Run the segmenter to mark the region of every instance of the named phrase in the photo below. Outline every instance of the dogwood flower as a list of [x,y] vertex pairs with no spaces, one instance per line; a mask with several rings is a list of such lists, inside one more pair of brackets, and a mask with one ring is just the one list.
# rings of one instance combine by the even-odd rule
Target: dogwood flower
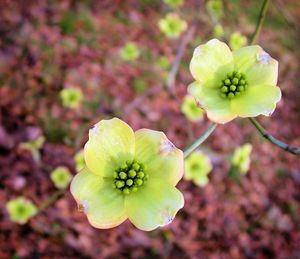
[[229,45],[232,50],[236,50],[246,45],[247,43],[247,38],[239,32],[235,32],[231,34],[230,37],[229,41]]
[[202,120],[204,112],[197,104],[194,97],[190,95],[186,95],[184,98],[184,99],[181,106],[181,110],[187,118],[191,121],[196,122]]
[[63,166],[60,166],[51,172],[51,173],[50,177],[56,188],[61,189],[63,189],[67,187],[70,182],[72,177],[70,172],[69,169]]
[[7,210],[9,214],[11,222],[12,221],[20,224],[24,224],[32,217],[37,213],[37,209],[35,205],[29,200],[25,198],[21,197],[17,198],[9,201],[6,205]]
[[140,53],[139,49],[135,43],[133,42],[129,42],[125,44],[120,51],[120,55],[123,60],[126,61],[133,61],[137,59],[140,55]]
[[80,89],[76,88],[64,88],[64,89],[60,91],[60,97],[62,101],[63,106],[70,108],[77,108],[80,104],[81,101],[83,97],[82,91]]
[[245,174],[246,174],[249,169],[251,160],[250,156],[252,149],[252,145],[250,144],[246,144],[239,147],[236,149],[235,150],[232,157],[232,165],[239,170],[240,173]]
[[178,38],[187,28],[187,22],[179,17],[178,14],[174,13],[168,13],[165,18],[159,20],[158,24],[160,31],[164,33],[167,37],[172,38]]
[[162,0],[171,7],[174,8],[178,7],[184,4],[184,0]]
[[190,65],[190,70],[193,76],[196,81],[189,86],[188,92],[194,96],[199,104],[206,112],[209,119],[217,123],[226,123],[237,117],[254,117],[260,115],[270,116],[276,108],[276,104],[281,98],[281,90],[276,86],[278,73],[278,62],[274,59],[259,46],[246,46],[232,52],[226,44],[216,39],[212,39],[205,44],[197,47],[194,52]]
[[84,155],[87,168],[77,174],[71,182],[71,192],[77,202],[80,209],[84,211],[91,225],[97,228],[105,229],[117,226],[128,218],[137,228],[147,231],[169,224],[174,218],[178,210],[183,207],[184,201],[183,196],[175,186],[183,175],[183,152],[175,147],[162,132],[146,129],[141,129],[135,132],[124,122],[117,118],[99,121],[89,132],[89,139],[84,148]]
[[197,151],[193,153],[186,159],[185,164],[185,172],[184,177],[186,180],[190,180],[194,183],[199,186],[205,186],[208,182],[209,181],[208,176],[212,169],[212,165],[210,160],[208,156],[204,155],[201,151]]

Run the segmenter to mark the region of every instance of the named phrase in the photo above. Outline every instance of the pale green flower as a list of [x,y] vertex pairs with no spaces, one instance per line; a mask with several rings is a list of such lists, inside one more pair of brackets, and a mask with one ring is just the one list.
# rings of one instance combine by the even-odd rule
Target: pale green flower
[[188,119],[194,122],[195,122],[199,121],[203,119],[204,112],[197,104],[194,97],[190,95],[186,95],[184,98],[184,99],[181,106],[181,110]]
[[45,137],[43,136],[41,136],[37,138],[37,139],[26,142],[24,142],[20,144],[20,148],[26,150],[30,151],[34,160],[36,161],[40,161],[40,154],[39,150],[43,145],[45,141]]
[[217,21],[221,18],[223,17],[224,13],[223,8],[223,4],[222,0],[209,0],[206,4],[206,8],[208,12],[212,18],[213,19]]
[[209,181],[208,176],[212,169],[212,165],[210,160],[208,156],[204,155],[201,151],[197,151],[193,153],[185,160],[185,172],[184,177],[186,180],[190,180],[195,184],[199,186],[205,186],[208,182]]
[[24,224],[32,217],[37,213],[37,209],[35,205],[29,200],[25,198],[21,197],[17,198],[9,201],[6,205],[7,210],[9,214],[11,222],[12,221],[20,224]]
[[183,5],[184,1],[185,0],[163,0],[164,2],[173,8],[175,8]]
[[158,23],[159,28],[167,37],[172,38],[177,38],[187,29],[187,25],[186,21],[182,20],[176,13],[168,13],[164,19],[160,19]]
[[83,150],[81,150],[75,154],[74,158],[76,171],[78,172],[84,168],[85,167],[84,154]]
[[213,33],[214,37],[218,38],[222,38],[224,35],[224,29],[222,25],[220,24],[218,24],[215,26],[214,27]]
[[278,62],[274,59],[259,46],[255,45],[241,48],[232,52],[226,44],[216,39],[212,39],[205,44],[197,47],[194,52],[190,65],[190,70],[193,76],[196,81],[189,86],[188,90],[195,98],[197,102],[206,112],[210,120],[219,123],[226,123],[237,117],[254,117],[260,115],[270,116],[276,108],[276,104],[281,98],[281,90],[276,86],[278,73]]
[[82,99],[83,95],[81,90],[77,88],[65,88],[60,91],[60,97],[62,101],[63,106],[70,108],[76,108],[79,106]]
[[71,180],[72,177],[70,172],[69,169],[63,166],[59,166],[53,171],[51,173],[50,177],[56,188],[61,189],[62,189],[66,188],[69,184]]
[[245,174],[248,172],[250,165],[251,159],[250,157],[252,149],[252,145],[250,144],[245,144],[237,149],[236,148],[232,157],[232,165],[238,169],[241,173]]
[[87,168],[75,176],[71,184],[71,191],[78,204],[80,209],[84,211],[91,225],[97,228],[105,229],[117,226],[128,219],[139,229],[149,231],[161,226],[168,224],[173,220],[178,210],[183,207],[184,202],[182,194],[177,190],[176,185],[183,175],[183,152],[175,147],[167,138],[164,133],[147,129],[141,129],[135,132],[124,122],[115,118],[110,120],[103,120],[96,124],[89,132],[89,139],[84,148],[84,155]]
[[164,56],[163,56],[159,58],[156,63],[158,67],[159,66],[162,70],[168,70],[170,68],[171,64],[168,58]]
[[246,45],[247,43],[247,38],[239,32],[235,32],[231,34],[229,42],[229,45],[232,50],[236,50]]
[[121,58],[125,61],[133,61],[137,59],[140,55],[140,52],[137,46],[134,42],[128,42],[122,49],[121,47],[120,54]]

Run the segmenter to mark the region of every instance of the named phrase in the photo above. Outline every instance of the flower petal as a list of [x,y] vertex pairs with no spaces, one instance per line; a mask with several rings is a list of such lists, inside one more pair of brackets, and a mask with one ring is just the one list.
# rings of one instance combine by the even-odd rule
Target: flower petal
[[248,82],[249,86],[260,85],[258,84],[271,85],[276,85],[278,76],[278,62],[274,59],[259,46],[255,45],[256,46],[249,46],[241,48],[233,52],[235,68],[238,71],[245,74]]
[[238,116],[243,117],[253,117],[257,116],[261,114],[268,116],[272,114],[276,107],[276,103],[281,99],[281,92],[278,86],[265,85],[259,85],[253,86],[248,88],[244,93],[244,94],[239,97],[232,100],[232,109]]
[[197,82],[193,82],[195,83],[190,84],[188,88],[188,92],[195,97],[196,101],[200,106],[202,108],[206,111],[208,118],[212,121],[223,124],[230,121],[237,116],[232,112],[231,107],[231,101],[227,99],[223,99],[220,95],[220,93],[218,89],[211,88],[205,87],[201,84]]
[[176,185],[183,175],[184,167],[183,152],[179,149],[178,149],[171,143],[163,132],[146,129],[141,129],[135,132],[136,143],[136,147],[135,158],[140,162],[144,164],[146,168],[146,172],[149,174],[149,178],[154,179],[163,179],[167,182],[174,186]]
[[97,228],[105,229],[110,228],[117,226],[123,222],[127,219],[127,217],[124,205],[124,199],[123,195],[119,194],[115,189],[113,189],[111,180],[104,180],[99,176],[92,173],[85,169],[74,177],[71,184],[71,192],[78,204],[79,208],[84,211],[91,225]]
[[115,118],[108,120],[103,120],[96,124],[89,132],[89,139],[84,148],[84,155],[86,164],[89,169],[95,174],[108,176],[112,174],[115,168],[119,165],[123,163],[127,160],[132,160],[134,155],[135,145],[134,133],[132,129],[126,123],[121,120],[117,118]]
[[218,81],[221,81],[226,73],[233,71],[233,57],[231,52],[228,46],[224,43],[216,39],[212,39],[205,44],[198,46],[194,51],[192,59],[190,65],[190,70],[193,77],[199,82],[204,83],[216,77],[216,73],[223,77]]
[[137,193],[132,194],[128,195],[125,199],[125,205],[128,216],[131,222],[138,228],[145,231],[150,231],[160,226],[164,226],[172,222],[178,210],[182,208],[184,204],[184,200],[183,196],[180,191],[171,185],[163,181],[151,179],[150,178],[146,185],[139,189]]

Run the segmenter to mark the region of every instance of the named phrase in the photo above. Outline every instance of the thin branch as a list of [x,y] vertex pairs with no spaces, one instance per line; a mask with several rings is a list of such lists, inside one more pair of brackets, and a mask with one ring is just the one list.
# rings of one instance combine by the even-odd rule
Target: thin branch
[[259,123],[255,118],[249,118],[249,119],[256,128],[261,134],[261,135],[273,144],[286,151],[292,154],[296,155],[300,155],[300,148],[294,147],[291,146],[275,138],[266,131]]
[[251,44],[255,44],[260,33],[265,19],[269,4],[270,4],[271,0],[264,0],[259,17],[258,21],[257,22],[255,30],[251,38]]
[[65,193],[67,189],[62,189],[58,190],[51,195],[47,200],[42,203],[38,210],[37,214],[41,212],[50,206],[54,203]]
[[207,139],[216,128],[217,124],[216,123],[212,123],[206,131],[189,147],[184,151],[184,158],[186,158],[196,149]]
[[175,79],[179,69],[180,64],[184,54],[186,48],[191,39],[192,39],[195,32],[195,27],[193,24],[188,30],[182,40],[180,44],[177,52],[176,57],[171,69],[167,78],[166,83],[167,88],[171,89],[174,85]]

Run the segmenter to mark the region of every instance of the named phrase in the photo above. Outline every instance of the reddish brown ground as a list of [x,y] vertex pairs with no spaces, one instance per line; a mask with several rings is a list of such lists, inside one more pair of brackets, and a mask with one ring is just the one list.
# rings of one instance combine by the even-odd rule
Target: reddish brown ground
[[[238,119],[217,129],[203,147],[211,150],[215,168],[210,175],[210,183],[204,188],[195,187],[191,182],[181,181],[178,187],[185,195],[185,207],[180,211],[172,224],[165,228],[148,233],[137,230],[128,222],[112,230],[98,230],[91,227],[83,214],[77,211],[75,201],[68,192],[52,206],[23,226],[10,222],[4,204],[10,199],[22,195],[39,205],[56,190],[48,177],[51,170],[59,165],[66,165],[75,174],[73,156],[83,145],[87,138],[87,129],[101,119],[117,116],[129,123],[134,129],[145,127],[164,131],[178,147],[185,148],[210,125],[207,120],[197,124],[189,123],[181,113],[179,103],[162,89],[142,100],[141,104],[132,107],[133,100],[144,93],[135,93],[132,82],[137,78],[143,78],[150,89],[162,84],[164,73],[155,67],[155,62],[160,55],[166,55],[173,62],[181,40],[169,40],[163,37],[156,26],[157,22],[169,9],[159,1],[82,1],[81,5],[73,1],[1,1],[0,3],[0,217],[0,258],[263,258],[300,258],[300,159],[274,147],[263,139],[248,121]],[[268,130],[278,138],[295,145],[300,145],[300,115],[299,50],[297,34],[299,23],[295,17],[299,17],[300,8],[296,1],[274,1],[282,4],[273,4],[259,42],[267,50],[280,62],[279,85],[282,89],[283,97],[272,118],[258,118]],[[177,98],[182,99],[192,79],[188,70],[188,64],[193,48],[198,44],[211,38],[212,25],[202,1],[187,1],[180,14],[190,23],[194,22],[196,27],[195,37],[187,47],[174,87]],[[227,12],[223,23],[231,30],[239,30],[249,36],[254,28],[253,20],[258,14],[258,8],[244,0],[238,16],[234,16],[238,1],[226,1]],[[254,147],[250,172],[238,182],[228,178],[229,162],[227,158],[236,147],[247,142],[252,143]],[[80,87],[84,93],[85,101],[81,108],[75,111],[62,107],[59,98],[59,90],[68,84]],[[41,151],[43,164],[48,166],[42,169],[33,161],[31,154],[19,148],[19,143],[32,139],[41,134],[46,135],[47,139]],[[121,61],[118,54],[120,47],[129,40],[137,43],[142,50],[142,58],[129,65]],[[87,11],[92,27],[79,18],[70,31],[63,31],[60,22],[67,12]],[[66,40],[74,49],[65,46]]]

